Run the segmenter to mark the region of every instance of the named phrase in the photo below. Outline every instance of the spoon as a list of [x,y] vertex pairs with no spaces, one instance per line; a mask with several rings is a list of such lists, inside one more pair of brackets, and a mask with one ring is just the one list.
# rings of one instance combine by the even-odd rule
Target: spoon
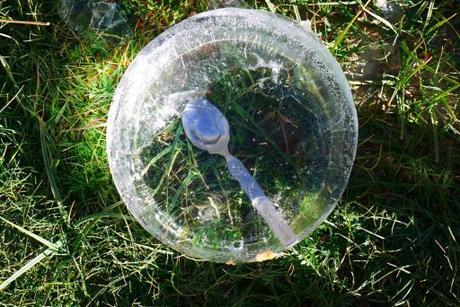
[[233,178],[237,180],[259,215],[263,218],[280,242],[286,247],[293,245],[297,240],[297,238],[287,223],[278,211],[273,203],[265,194],[259,185],[240,160],[229,153],[228,146],[230,137],[229,124],[227,120],[220,110],[209,101],[205,99],[196,99],[187,103],[182,114],[182,123],[186,135],[191,142],[197,147],[212,154],[218,154],[222,156],[226,159],[228,169]]

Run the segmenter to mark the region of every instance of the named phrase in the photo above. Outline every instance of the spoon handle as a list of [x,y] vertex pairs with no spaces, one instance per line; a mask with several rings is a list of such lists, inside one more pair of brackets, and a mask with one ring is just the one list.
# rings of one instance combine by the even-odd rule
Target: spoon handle
[[273,203],[265,194],[257,182],[248,171],[242,162],[238,159],[232,156],[227,158],[227,166],[231,175],[239,182],[241,187],[245,192],[251,201],[252,205],[269,226],[275,235],[281,242],[285,246],[289,246],[293,244],[297,241],[297,238]]

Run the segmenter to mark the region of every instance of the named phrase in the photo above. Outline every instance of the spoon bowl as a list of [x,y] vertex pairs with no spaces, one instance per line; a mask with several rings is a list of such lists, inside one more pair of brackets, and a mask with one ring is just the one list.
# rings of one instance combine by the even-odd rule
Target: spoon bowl
[[229,125],[227,120],[217,107],[205,99],[196,99],[187,103],[182,114],[182,123],[186,134],[189,140],[197,147],[210,153],[224,155],[229,152],[227,149],[230,136]]

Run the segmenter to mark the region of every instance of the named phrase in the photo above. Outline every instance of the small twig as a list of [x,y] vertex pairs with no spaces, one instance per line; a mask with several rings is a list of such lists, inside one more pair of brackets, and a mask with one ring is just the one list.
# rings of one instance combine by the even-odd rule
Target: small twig
[[9,20],[2,19],[0,19],[0,23],[7,23],[24,25],[41,26],[48,26],[52,23],[48,22],[30,21]]

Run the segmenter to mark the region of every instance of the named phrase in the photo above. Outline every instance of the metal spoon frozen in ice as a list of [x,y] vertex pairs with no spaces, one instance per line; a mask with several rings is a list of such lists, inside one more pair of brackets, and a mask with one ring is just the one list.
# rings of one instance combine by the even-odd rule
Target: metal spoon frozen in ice
[[187,103],[182,114],[182,123],[186,134],[189,139],[195,146],[212,154],[217,154],[221,155],[226,159],[227,165],[231,175],[236,179],[251,201],[252,205],[269,226],[275,235],[281,242],[285,246],[290,246],[297,242],[297,238],[269,198],[265,194],[254,178],[251,175],[240,160],[230,154],[228,148],[228,144],[230,136],[228,121],[218,108],[213,105],[210,101],[203,99],[196,99]]

